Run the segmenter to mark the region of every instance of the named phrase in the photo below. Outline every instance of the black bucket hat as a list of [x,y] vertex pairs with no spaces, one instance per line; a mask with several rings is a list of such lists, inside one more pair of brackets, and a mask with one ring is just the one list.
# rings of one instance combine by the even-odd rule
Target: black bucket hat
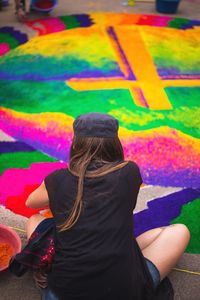
[[92,112],[92,113],[85,114],[78,116],[75,120],[73,124],[74,134],[75,136],[90,137],[113,137],[117,136],[119,125],[118,120],[111,116],[107,114],[104,114],[96,112]]

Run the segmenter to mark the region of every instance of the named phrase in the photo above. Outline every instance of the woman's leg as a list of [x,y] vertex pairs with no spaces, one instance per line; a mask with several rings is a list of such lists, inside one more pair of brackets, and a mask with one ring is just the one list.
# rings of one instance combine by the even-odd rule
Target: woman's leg
[[29,238],[30,237],[32,233],[41,222],[41,220],[42,222],[45,218],[39,214],[35,214],[37,215],[32,215],[28,220],[26,226],[26,231],[28,240]]
[[143,246],[142,251],[143,255],[148,259],[153,262],[160,272],[161,280],[168,275],[172,268],[177,262],[180,258],[184,251],[188,243],[190,238],[190,234],[188,229],[185,225],[181,224],[177,224],[169,226],[162,228],[158,228],[158,230],[153,232],[154,231],[150,232],[148,237],[148,232],[146,232],[146,241],[145,243],[144,238],[138,237],[139,242]]
[[157,228],[149,230],[140,235],[136,238],[138,244],[141,250],[145,249],[148,246],[158,237],[165,227],[161,227],[163,228]]

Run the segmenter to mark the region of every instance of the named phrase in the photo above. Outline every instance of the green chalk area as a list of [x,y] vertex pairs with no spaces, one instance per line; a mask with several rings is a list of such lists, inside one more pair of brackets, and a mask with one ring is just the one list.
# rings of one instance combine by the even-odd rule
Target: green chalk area
[[41,162],[53,162],[57,161],[57,160],[42,153],[37,151],[33,151],[31,152],[17,152],[7,153],[1,154],[0,159],[0,174],[2,174],[4,170],[11,168],[29,168],[32,163]]
[[168,27],[181,29],[185,26],[183,25],[188,25],[186,24],[190,23],[191,20],[182,18],[176,18],[172,19],[172,20],[168,22]]
[[58,19],[59,19],[65,24],[65,28],[67,29],[71,29],[80,27],[80,23],[78,22],[76,17],[72,15],[68,15],[70,16],[59,16]]
[[171,221],[171,224],[175,224],[180,223],[185,224],[189,229],[191,234],[191,238],[188,246],[186,250],[186,252],[193,253],[200,253],[200,228],[199,224],[200,216],[200,198],[198,198],[193,201],[183,206],[180,216],[179,216],[175,219]]
[[147,108],[140,107],[135,104],[128,89],[99,90],[89,91],[76,91],[70,88],[65,82],[59,81],[23,81],[19,80],[13,81],[9,81],[0,80],[0,87],[1,93],[0,98],[1,106],[21,112],[30,113],[55,112],[61,112],[74,118],[81,114],[94,111],[108,113],[119,119],[120,125],[130,130],[145,130],[165,126],[176,129],[188,135],[198,138],[200,137],[200,116],[199,100],[198,96],[200,91],[200,87],[171,87],[164,89],[174,109],[170,110],[150,110]]
[[172,104],[173,108],[186,107],[198,107],[199,99],[200,87],[169,87],[164,89],[169,99],[171,104]]
[[4,43],[8,44],[10,49],[12,49],[16,48],[19,44],[19,42],[13,37],[8,33],[2,33],[1,31],[0,36],[0,43]]

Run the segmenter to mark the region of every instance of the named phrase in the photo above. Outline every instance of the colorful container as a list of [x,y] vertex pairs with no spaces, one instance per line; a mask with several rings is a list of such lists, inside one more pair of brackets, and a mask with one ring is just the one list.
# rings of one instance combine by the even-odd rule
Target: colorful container
[[44,12],[48,12],[52,11],[57,4],[57,0],[32,0],[31,3],[31,9],[37,11]]
[[9,262],[12,256],[13,256],[19,252],[21,251],[21,240],[17,233],[13,230],[8,227],[8,226],[1,224],[0,225],[0,271],[2,271],[8,268]]

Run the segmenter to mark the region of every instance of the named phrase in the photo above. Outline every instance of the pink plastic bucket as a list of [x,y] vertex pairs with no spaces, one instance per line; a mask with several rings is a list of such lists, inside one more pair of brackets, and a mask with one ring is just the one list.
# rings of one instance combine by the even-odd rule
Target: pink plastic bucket
[[[12,254],[10,257],[11,259],[12,255],[14,255],[21,251],[21,246],[22,248],[21,241],[21,240],[18,234],[13,230],[7,226],[2,224],[0,224],[0,248],[1,246],[6,244],[9,245],[9,248],[12,249]],[[7,264],[1,264],[0,265],[0,271],[2,271],[8,268],[9,262],[9,260]],[[0,257],[4,254],[2,253],[0,253]],[[1,263],[1,259],[0,259],[0,263]]]
[[45,12],[50,12],[57,4],[57,0],[31,0],[31,8],[36,11]]

